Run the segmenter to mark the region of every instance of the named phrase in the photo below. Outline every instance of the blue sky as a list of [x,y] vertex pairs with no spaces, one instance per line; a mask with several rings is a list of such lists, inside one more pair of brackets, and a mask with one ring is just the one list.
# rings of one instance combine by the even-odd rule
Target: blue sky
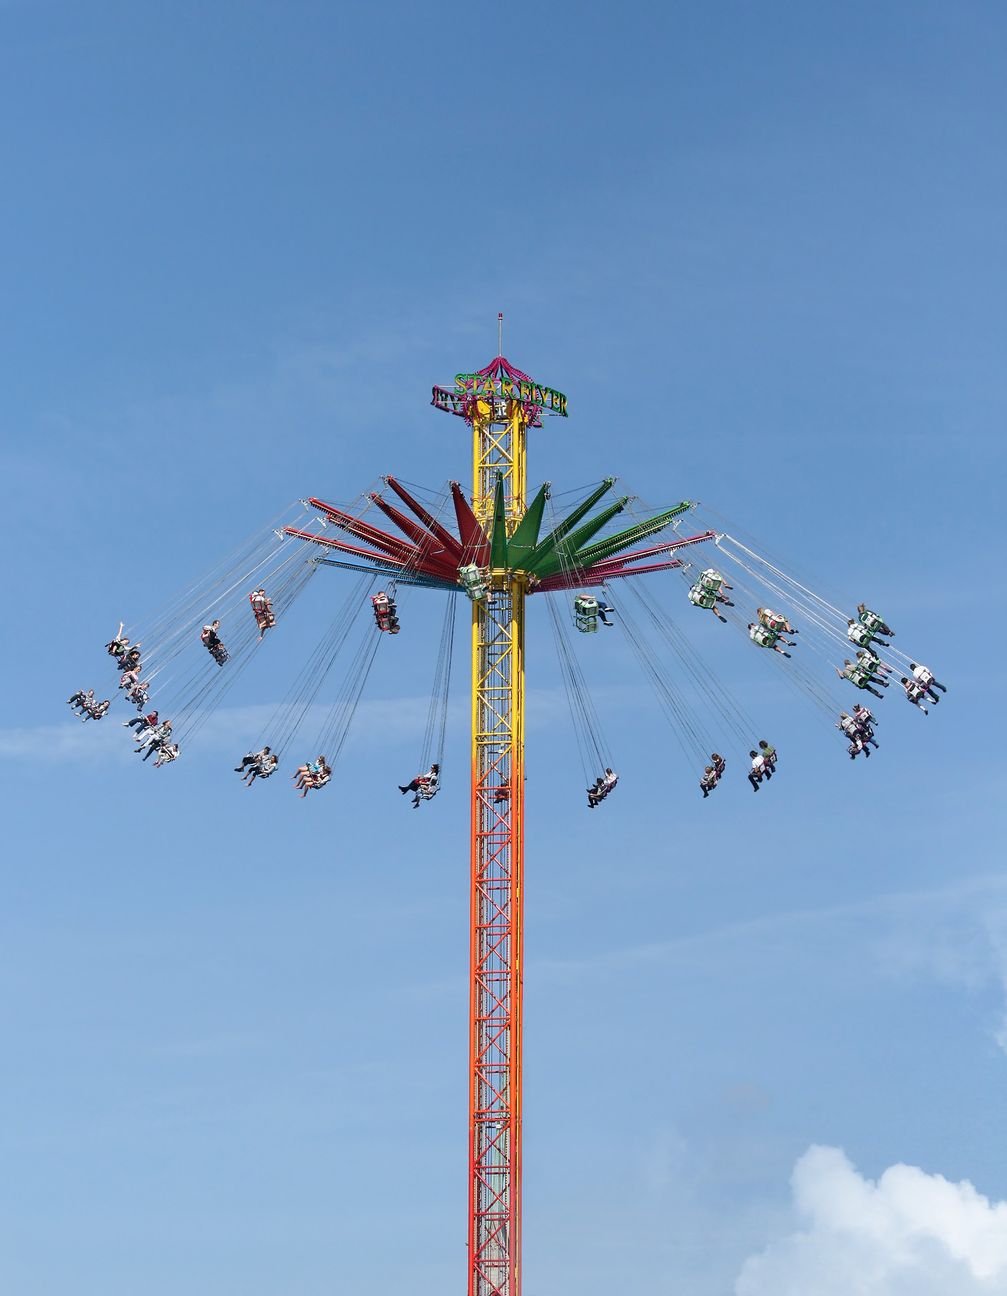
[[[491,360],[501,308],[512,362],[570,396],[570,417],[533,434],[530,476],[567,489],[616,473],[652,503],[699,497],[833,588],[876,604],[951,690],[929,719],[887,699],[878,759],[853,765],[803,702],[734,642],[724,675],[779,742],[781,776],[757,798],[740,779],[703,804],[619,633],[597,635],[584,659],[624,781],[602,814],[587,816],[545,614],[532,608],[529,632],[526,1296],[846,1294],[860,1280],[868,1296],[1007,1292],[1005,1217],[1007,1189],[1002,1112],[1007,1070],[1007,891],[1001,871],[1005,769],[996,720],[1004,614],[994,571],[1003,546],[1007,17],[992,4],[473,6],[33,3],[0,4],[3,488],[7,533],[7,701],[0,732],[6,835],[2,916],[0,1287],[19,1296],[318,1293],[437,1295],[463,1283],[465,1210],[466,814],[463,675],[442,796],[414,817],[393,787],[417,762],[438,617],[418,594],[403,602],[404,633],[382,652],[340,786],[302,803],[276,784],[244,794],[229,771],[263,705],[279,699],[346,584],[337,572],[319,575],[291,630],[183,761],[156,774],[127,760],[119,725],[73,726],[62,699],[109,677],[101,646],[120,619],[145,613],[297,497],[352,497],[386,471],[436,487],[470,471],[464,425],[428,408],[429,386]],[[681,607],[679,582],[663,577],[662,605]]]

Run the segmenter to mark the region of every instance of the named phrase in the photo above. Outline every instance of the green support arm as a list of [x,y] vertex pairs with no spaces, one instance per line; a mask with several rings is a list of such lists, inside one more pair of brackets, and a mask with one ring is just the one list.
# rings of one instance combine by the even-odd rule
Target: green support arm
[[584,502],[572,511],[570,515],[542,540],[535,547],[528,556],[525,565],[526,569],[531,570],[554,550],[559,543],[590,511],[614,483],[615,478],[607,478]]
[[504,484],[502,474],[497,474],[494,503],[494,518],[491,542],[490,565],[494,568],[506,568],[508,564],[508,541],[506,529],[506,508]]
[[525,559],[535,547],[537,543],[546,502],[549,497],[550,483],[546,482],[540,489],[510,538],[508,542],[508,553],[513,567],[523,567]]
[[630,497],[622,497],[560,542],[552,553],[546,556],[533,566],[528,565],[528,569],[540,578],[557,573],[563,566],[570,567],[582,566],[578,550],[604,527],[610,520],[624,509]]
[[612,556],[633,544],[666,528],[674,518],[687,511],[691,506],[691,501],[686,501],[668,510],[583,550],[577,556],[577,566],[587,566]]

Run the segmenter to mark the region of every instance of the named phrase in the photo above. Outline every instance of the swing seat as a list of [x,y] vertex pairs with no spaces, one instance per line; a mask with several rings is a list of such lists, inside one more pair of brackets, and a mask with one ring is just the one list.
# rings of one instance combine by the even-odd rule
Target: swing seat
[[484,577],[484,573],[475,563],[458,568],[458,575],[466,593],[473,602],[483,601],[487,594],[487,588]]
[[858,619],[861,625],[871,634],[880,633],[885,623],[883,619],[876,613],[868,609],[858,615]]
[[577,630],[582,633],[596,633],[598,629],[598,620],[599,608],[597,599],[592,596],[584,595],[578,595],[574,602],[574,619]]
[[694,605],[706,609],[710,609],[714,607],[716,600],[715,594],[703,588],[701,584],[697,583],[689,588],[688,595],[689,601]]

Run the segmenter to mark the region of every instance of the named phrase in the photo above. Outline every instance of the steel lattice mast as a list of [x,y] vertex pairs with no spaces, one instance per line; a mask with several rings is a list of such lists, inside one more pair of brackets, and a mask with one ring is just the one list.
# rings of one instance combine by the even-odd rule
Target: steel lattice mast
[[[469,1132],[470,1144],[468,1296],[519,1296],[521,1287],[521,1168],[524,804],[524,618],[526,587],[524,575],[494,564],[491,551],[490,597],[473,605]],[[525,512],[527,409],[520,401],[480,400],[473,412],[473,512],[488,535],[494,519],[496,498],[502,483],[507,532],[511,535]]]

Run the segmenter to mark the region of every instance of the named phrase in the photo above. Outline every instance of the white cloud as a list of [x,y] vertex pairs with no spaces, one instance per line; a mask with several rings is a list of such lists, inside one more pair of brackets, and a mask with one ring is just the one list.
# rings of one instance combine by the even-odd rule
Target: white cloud
[[798,1160],[792,1176],[793,1206],[802,1226],[746,1261],[734,1286],[735,1296],[1007,1296],[1007,1202],[992,1203],[965,1180],[957,1184],[904,1163],[889,1167],[876,1182],[863,1177],[838,1148],[814,1146]]

